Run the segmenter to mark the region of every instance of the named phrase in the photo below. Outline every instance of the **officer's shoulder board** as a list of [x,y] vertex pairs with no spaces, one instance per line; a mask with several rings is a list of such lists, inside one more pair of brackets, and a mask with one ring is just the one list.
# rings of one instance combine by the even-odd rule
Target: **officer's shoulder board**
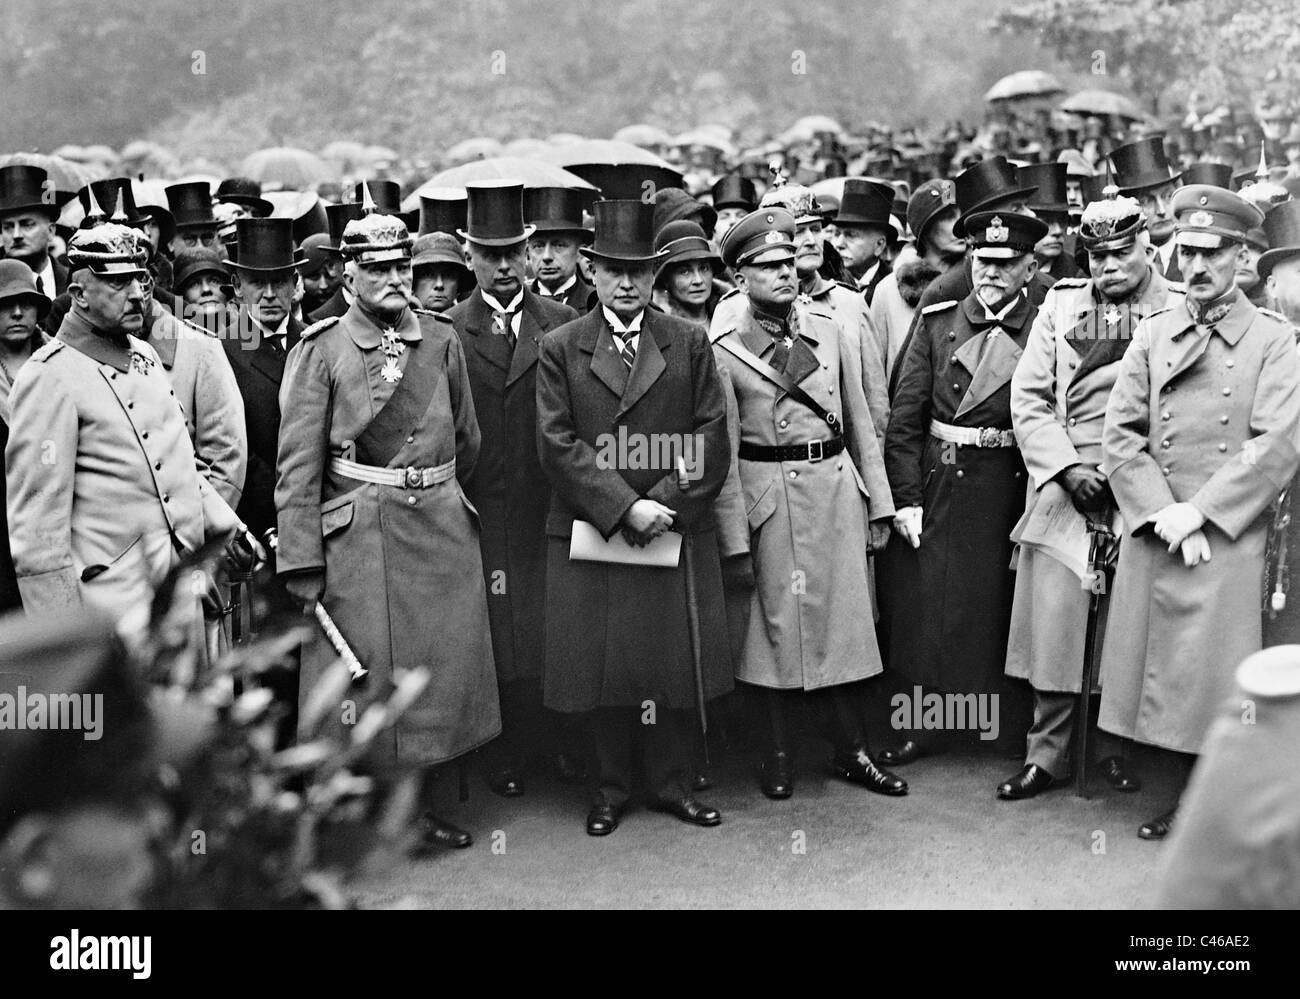
[[1186,294],[1186,284],[1181,281],[1177,281],[1167,280],[1166,283],[1169,291],[1182,294]]
[[719,298],[719,301],[723,301],[741,293],[739,288],[733,286]]
[[314,338],[327,329],[335,325],[340,321],[340,317],[332,316],[323,319],[307,327],[301,334],[300,339],[305,341]]
[[949,300],[951,301],[938,302],[925,307],[921,310],[923,315],[927,315],[947,310],[958,305],[958,300]]
[[842,280],[837,280],[833,282],[835,285],[845,289],[855,294],[861,294],[862,290],[854,285]]
[[1091,282],[1091,278],[1062,278],[1053,283],[1052,289],[1080,288],[1085,288],[1089,286]]
[[1282,314],[1272,309],[1260,306],[1257,306],[1257,311],[1261,314],[1283,323],[1289,328],[1295,325]]
[[66,347],[66,343],[56,338],[52,338],[36,350],[31,356],[30,360],[38,362],[44,362]]
[[419,308],[412,308],[411,310],[414,314],[431,318],[450,324],[454,325],[453,322],[445,312],[441,312]]

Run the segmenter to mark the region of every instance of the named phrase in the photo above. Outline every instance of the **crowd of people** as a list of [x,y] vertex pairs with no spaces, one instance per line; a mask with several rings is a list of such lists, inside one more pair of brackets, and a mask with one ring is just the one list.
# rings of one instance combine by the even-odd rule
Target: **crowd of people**
[[[130,177],[100,179],[77,191],[77,229],[38,166],[0,166],[0,426],[5,437],[7,523],[0,567],[2,606],[59,622],[92,608],[126,621],[140,615],[169,569],[206,545],[224,545],[231,574],[205,580],[205,650],[250,637],[231,621],[238,598],[257,607],[261,629],[306,612],[324,624],[300,652],[301,690],[311,690],[344,650],[364,668],[331,717],[342,735],[410,669],[428,667],[432,679],[370,753],[374,771],[413,766],[425,774],[424,846],[468,847],[473,837],[441,816],[447,763],[478,752],[493,793],[518,798],[543,772],[590,787],[589,835],[613,833],[639,786],[649,806],[693,825],[717,826],[706,750],[746,709],[762,795],[783,800],[795,793],[799,714],[812,704],[837,777],[889,797],[910,792],[895,769],[957,745],[991,703],[996,746],[1020,754],[1022,767],[990,792],[1009,802],[1034,797],[1071,779],[1090,694],[1099,689],[1098,770],[1118,792],[1142,788],[1133,743],[1167,754],[1182,774],[1139,836],[1160,840],[1173,828],[1180,789],[1245,658],[1300,636],[1300,610],[1286,592],[1291,482],[1300,467],[1300,210],[1296,128],[1249,152],[1239,141],[1173,156],[1163,135],[1064,134],[1071,147],[998,138],[992,146],[851,162],[835,144],[684,187],[647,184],[643,165],[608,166],[603,191],[482,180],[403,209],[401,184],[381,178],[273,204],[249,177],[171,184],[164,204],[138,203]],[[892,688],[917,701],[886,733],[868,733],[868,693]],[[968,706],[967,722],[932,721],[919,703]],[[292,713],[300,696],[292,685],[275,693]]]

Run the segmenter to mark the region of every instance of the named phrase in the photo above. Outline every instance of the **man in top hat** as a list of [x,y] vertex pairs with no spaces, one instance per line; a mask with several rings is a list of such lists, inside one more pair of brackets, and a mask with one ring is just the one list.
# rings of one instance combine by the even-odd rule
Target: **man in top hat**
[[314,233],[301,242],[300,248],[303,264],[299,271],[303,285],[303,295],[301,303],[301,313],[306,317],[327,304],[343,285],[343,261],[334,249],[329,233]]
[[[1112,529],[1116,510],[1102,470],[1101,435],[1107,404],[1122,359],[1138,322],[1153,313],[1183,303],[1182,287],[1169,284],[1152,265],[1154,254],[1140,204],[1123,197],[1092,202],[1084,211],[1079,234],[1093,278],[1059,280],[1048,293],[1032,327],[1024,354],[1012,378],[1011,412],[1019,446],[1031,478],[1031,492],[1021,525],[1032,524],[1051,511],[1076,551],[1089,549],[1089,521]],[[997,788],[1000,799],[1029,798],[1068,777],[1077,693],[1080,688],[1091,587],[1083,587],[1084,565],[1071,565],[1058,547],[1029,533],[1019,543],[1006,667],[1007,675],[1027,680],[1034,687],[1034,720],[1030,729],[1024,769]],[[1138,791],[1140,782],[1130,774],[1120,746],[1113,740],[1100,748],[1101,769],[1113,787],[1123,791]],[[1101,592],[1102,626],[1110,593]]]
[[34,272],[38,292],[51,300],[66,289],[69,271],[50,254],[50,242],[59,212],[46,171],[37,167],[22,165],[0,166],[0,247],[5,258],[20,260]]
[[[345,280],[356,297],[345,316],[314,323],[290,352],[283,381],[275,500],[279,537],[277,569],[291,595],[308,610],[319,601],[370,675],[341,696],[356,707],[355,719],[408,668],[427,667],[432,679],[392,729],[372,750],[371,764],[382,769],[395,764],[432,768],[479,747],[500,733],[500,722],[476,514],[462,488],[475,466],[480,441],[464,353],[447,317],[410,308],[412,239],[401,218],[372,212],[344,229]],[[303,697],[337,657],[322,635],[302,652]],[[429,813],[425,817],[424,845],[468,847],[470,835]],[[341,710],[333,716],[341,734],[346,728]]]
[[1182,174],[1171,169],[1162,135],[1154,135],[1116,148],[1108,156],[1116,174],[1114,179],[1121,195],[1134,198],[1141,204],[1147,217],[1148,229],[1152,243],[1157,248],[1158,266],[1166,278],[1175,281],[1181,280],[1178,257],[1173,239],[1174,225],[1172,198]]
[[196,249],[201,247],[221,252],[223,248],[218,236],[221,223],[213,213],[213,205],[209,187],[206,182],[196,181],[187,183],[171,185],[165,188],[175,227],[175,234],[170,242],[169,249],[173,257],[184,249]]
[[861,291],[869,307],[876,287],[890,270],[887,252],[894,191],[892,185],[853,178],[846,179],[839,211],[834,220],[837,235],[835,244],[852,280]]
[[1061,278],[1074,278],[1080,276],[1080,270],[1074,259],[1074,238],[1066,234],[1071,222],[1067,188],[1067,164],[1058,162],[1034,164],[1019,168],[1018,175],[1026,183],[1036,186],[1037,192],[1029,198],[1028,208],[1048,226],[1048,232],[1034,251],[1039,263],[1035,278],[1050,286]]
[[418,237],[414,243],[413,272],[413,295],[423,308],[436,312],[448,312],[476,286],[474,274],[466,264],[461,244],[458,237],[436,231]]
[[956,265],[965,265],[965,242],[953,235],[953,227],[959,214],[953,181],[935,178],[920,185],[909,199],[905,214],[913,242],[913,256],[896,260],[891,272],[877,286],[869,312],[879,344],[887,379],[892,373],[921,298],[930,283]]
[[[1101,728],[1168,751],[1186,766],[1199,753],[1213,713],[1231,690],[1231,667],[1261,647],[1260,604],[1269,508],[1300,466],[1297,438],[1300,421],[1300,372],[1294,331],[1282,316],[1255,308],[1234,285],[1235,264],[1247,231],[1262,222],[1259,210],[1237,195],[1212,186],[1183,186],[1173,197],[1178,262],[1186,281],[1186,302],[1141,322],[1124,357],[1108,406],[1103,433],[1103,465],[1125,523],[1102,657]],[[1173,808],[1139,829],[1142,838],[1162,838],[1171,826]]]
[[[27,266],[18,260],[0,259],[0,448],[8,441],[10,413],[9,397],[14,378],[31,357],[49,338],[40,327],[51,306],[50,300],[38,292],[35,285],[35,276]],[[7,526],[0,523],[0,613],[22,605],[9,544]],[[4,478],[0,475],[0,500],[4,499]]]
[[712,204],[717,216],[717,221],[711,235],[715,243],[720,243],[732,226],[758,207],[758,196],[753,180],[736,173],[731,173],[719,178],[712,188]]
[[85,605],[120,618],[145,614],[152,591],[181,556],[215,540],[228,539],[243,525],[198,468],[182,409],[157,354],[145,341],[144,252],[135,231],[111,222],[74,233],[68,249],[72,306],[55,339],[38,350],[17,375],[11,397],[10,437],[6,450],[10,542],[23,603],[29,614],[74,615]]
[[[592,260],[600,306],[543,338],[537,376],[538,448],[553,493],[545,525],[548,547],[544,698],[548,707],[568,713],[590,712],[598,763],[586,832],[602,836],[615,830],[632,790],[634,738],[642,761],[649,805],[694,825],[716,826],[721,815],[692,797],[689,780],[692,709],[732,689],[713,507],[730,465],[724,401],[707,335],[698,326],[649,309],[655,267],[653,208],[637,200],[597,201],[595,245],[581,251]],[[672,529],[687,550],[660,567],[637,563],[637,554]],[[570,557],[573,546],[586,547],[591,560]],[[698,662],[692,652],[692,632],[699,634]],[[686,572],[694,577],[689,602]]]
[[566,188],[533,188],[524,191],[524,220],[535,229],[527,242],[528,262],[535,279],[528,287],[540,296],[560,301],[581,314],[591,309],[594,290],[579,272],[579,247],[590,244],[593,234],[582,225],[583,198],[579,191]]
[[213,204],[224,204],[233,207],[235,218],[246,217],[264,218],[272,214],[274,207],[271,202],[262,197],[262,186],[260,182],[246,177],[232,177],[222,180],[213,196]]
[[[964,232],[970,244],[974,290],[964,300],[939,303],[920,310],[916,331],[901,362],[886,441],[885,460],[895,506],[895,532],[884,560],[881,589],[890,605],[888,628],[891,666],[919,688],[944,694],[996,696],[996,731],[981,731],[983,740],[1015,740],[1015,698],[1003,675],[1013,587],[1010,534],[1025,507],[1026,469],[1017,447],[1010,406],[1011,376],[1020,360],[1037,310],[1024,291],[1038,265],[1032,251],[1047,226],[1031,216],[1003,211],[979,211],[965,217]],[[881,756],[894,765],[908,762],[958,733],[918,732],[906,722],[894,725],[905,734],[902,745]]]
[[489,787],[505,797],[524,793],[524,769],[541,747],[525,745],[525,735],[540,714],[545,596],[546,519],[551,489],[539,463],[536,377],[540,342],[549,332],[577,317],[577,313],[561,302],[536,295],[525,286],[525,247],[534,227],[523,222],[523,185],[510,181],[468,185],[468,227],[460,235],[468,241],[477,290],[448,313],[462,344],[481,437],[477,464],[465,482],[467,493],[480,514],[482,561],[502,708],[502,738],[488,750]]
[[906,794],[906,783],[876,766],[869,751],[863,712],[863,680],[882,671],[872,619],[868,554],[885,544],[893,506],[860,373],[861,335],[819,302],[799,301],[795,217],[782,207],[760,208],[732,228],[723,243],[724,260],[735,269],[743,310],[726,318],[717,313],[710,334],[732,423],[733,470],[716,510],[725,577],[732,587],[747,590],[748,613],[739,622],[744,638],[736,678],[761,689],[770,726],[760,788],[770,798],[788,798],[793,790],[792,713],[802,692],[824,691],[833,718],[834,774],[884,795]]
[[[341,264],[342,258],[340,249],[343,231],[348,223],[363,217],[363,208],[361,204],[349,203],[338,205],[326,205],[324,209],[326,213],[330,247]],[[311,324],[327,318],[343,316],[352,304],[353,296],[347,285],[341,278],[342,267],[340,266],[340,281],[331,296],[313,310],[304,309],[304,315]]]
[[458,231],[466,229],[468,216],[468,206],[467,195],[462,189],[448,188],[436,188],[420,193],[420,216],[419,235],[426,235],[435,232],[439,232],[450,235],[459,241]]

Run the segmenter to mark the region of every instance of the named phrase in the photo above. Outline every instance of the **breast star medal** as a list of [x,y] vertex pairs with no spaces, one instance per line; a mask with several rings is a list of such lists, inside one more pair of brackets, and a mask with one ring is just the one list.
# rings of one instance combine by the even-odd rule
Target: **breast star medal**
[[130,354],[130,366],[141,375],[148,375],[154,363],[152,359],[139,352],[133,351]]
[[1112,326],[1118,323],[1121,318],[1121,314],[1117,307],[1111,305],[1103,314],[1103,318],[1107,326]]
[[405,351],[406,347],[393,329],[388,329],[381,336],[381,348],[386,358],[380,373],[381,378],[388,383],[396,383],[402,378],[403,373],[397,363],[397,358]]

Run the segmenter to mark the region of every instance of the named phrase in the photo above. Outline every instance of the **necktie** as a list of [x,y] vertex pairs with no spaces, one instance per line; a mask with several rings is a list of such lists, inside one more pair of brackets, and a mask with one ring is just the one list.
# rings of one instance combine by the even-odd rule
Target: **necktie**
[[636,355],[636,349],[632,342],[631,338],[634,334],[628,333],[625,339],[616,334],[620,347],[620,355],[630,370],[634,363]]
[[512,322],[514,313],[509,310],[493,312],[493,333],[505,336],[509,347],[513,349],[516,339]]
[[36,287],[39,292],[44,295],[45,294],[45,290],[43,281],[43,277],[38,275],[35,280],[36,282]]

